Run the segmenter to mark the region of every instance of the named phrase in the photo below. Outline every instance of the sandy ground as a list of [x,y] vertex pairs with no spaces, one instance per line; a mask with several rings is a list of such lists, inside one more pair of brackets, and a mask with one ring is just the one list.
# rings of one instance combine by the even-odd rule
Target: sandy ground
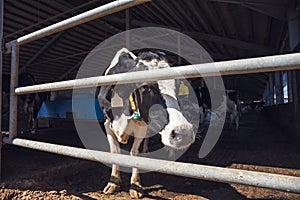
[[[8,145],[4,145],[2,152],[2,180],[0,184],[0,199],[99,199],[131,199],[128,193],[130,173],[122,173],[122,191],[113,195],[106,195],[101,192],[109,178],[110,168],[100,163],[85,161]],[[277,128],[258,113],[252,112],[242,116],[240,129],[236,132],[232,132],[225,128],[219,141],[211,153],[203,159],[198,159],[198,152],[201,145],[202,139],[198,140],[178,161],[241,169],[291,175],[300,177],[300,146],[283,131]],[[211,199],[226,199],[230,200],[239,199],[289,199],[293,200],[300,199],[300,194],[290,193],[241,185],[220,183],[149,172],[141,174],[142,182],[146,195],[144,199]],[[51,130],[44,130],[37,134],[30,137],[36,140],[47,141],[75,146],[81,146],[74,129],[56,129],[54,134],[50,134]]]

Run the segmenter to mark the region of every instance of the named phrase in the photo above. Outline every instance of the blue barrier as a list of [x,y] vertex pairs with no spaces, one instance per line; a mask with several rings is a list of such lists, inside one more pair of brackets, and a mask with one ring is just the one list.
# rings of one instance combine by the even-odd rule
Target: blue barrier
[[43,102],[43,103],[38,113],[38,118],[41,117],[51,118],[58,119],[63,119],[72,118],[72,116],[77,119],[91,120],[95,119],[100,120],[104,120],[104,115],[100,107],[97,99],[95,98],[88,97],[87,95],[75,95],[71,101],[71,99],[63,100],[47,101]]

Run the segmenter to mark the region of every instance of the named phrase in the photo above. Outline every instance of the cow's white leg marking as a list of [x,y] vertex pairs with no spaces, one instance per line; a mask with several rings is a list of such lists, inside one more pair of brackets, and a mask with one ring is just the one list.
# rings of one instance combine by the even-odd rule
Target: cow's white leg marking
[[[130,154],[133,156],[137,156],[139,152],[139,148],[143,140],[146,136],[147,132],[147,126],[144,122],[140,122],[133,119],[132,119],[129,124],[128,126],[132,128],[133,129],[134,137],[134,141],[131,150]],[[129,191],[131,198],[140,198],[144,195],[143,194],[140,177],[139,172],[140,171],[136,168],[132,168],[131,185],[131,187]]]
[[[140,177],[138,168],[132,168],[131,185],[131,187],[129,191],[131,198],[140,198],[144,195],[143,194]],[[130,154],[133,156],[137,156],[139,152],[139,147],[141,143],[143,140],[143,138],[134,138],[134,142],[132,147],[131,150]]]
[[[110,180],[106,186],[103,191],[106,194],[111,194],[116,192],[121,189],[120,188],[121,179],[119,171],[119,166],[114,164],[112,166],[111,176]],[[110,121],[107,119],[104,125],[105,125],[105,129],[107,134],[107,138],[109,143],[111,153],[120,153],[120,147],[118,142],[114,134],[110,128]]]

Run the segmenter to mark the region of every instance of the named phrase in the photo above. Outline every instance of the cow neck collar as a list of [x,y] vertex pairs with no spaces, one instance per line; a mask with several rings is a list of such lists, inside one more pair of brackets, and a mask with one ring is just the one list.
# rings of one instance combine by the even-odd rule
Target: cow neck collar
[[129,97],[130,105],[133,112],[132,118],[138,121],[142,121],[141,117],[138,111],[136,103],[136,100],[134,100],[133,93],[131,93]]

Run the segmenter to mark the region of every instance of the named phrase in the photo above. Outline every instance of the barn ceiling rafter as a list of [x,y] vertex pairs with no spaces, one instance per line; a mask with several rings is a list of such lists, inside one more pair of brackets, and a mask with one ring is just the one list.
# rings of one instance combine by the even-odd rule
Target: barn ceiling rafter
[[[175,0],[171,2],[167,0],[155,0],[130,9],[130,23],[132,28],[155,26],[173,29],[188,35],[200,43],[212,57],[216,61],[247,58],[260,56],[280,54],[280,49],[286,38],[287,32],[287,14],[288,0],[206,0],[202,1],[194,0],[185,1]],[[77,70],[87,54],[97,45],[106,39],[125,30],[125,11],[121,11],[65,31],[55,35],[44,38],[22,46],[20,53],[20,71],[26,71],[32,73],[40,83],[50,82],[67,78],[75,78]],[[70,1],[64,0],[52,0],[46,1],[6,0],[4,8],[4,38],[6,42],[94,8],[106,4],[110,0],[93,0],[89,1],[79,0]],[[246,95],[248,99],[260,97],[265,86],[265,76],[257,74],[244,79],[241,75],[231,80],[251,89],[254,94]],[[10,57],[4,57],[4,73],[10,73]],[[295,1],[295,9],[299,10],[299,1]],[[255,86],[252,82],[259,82]]]

